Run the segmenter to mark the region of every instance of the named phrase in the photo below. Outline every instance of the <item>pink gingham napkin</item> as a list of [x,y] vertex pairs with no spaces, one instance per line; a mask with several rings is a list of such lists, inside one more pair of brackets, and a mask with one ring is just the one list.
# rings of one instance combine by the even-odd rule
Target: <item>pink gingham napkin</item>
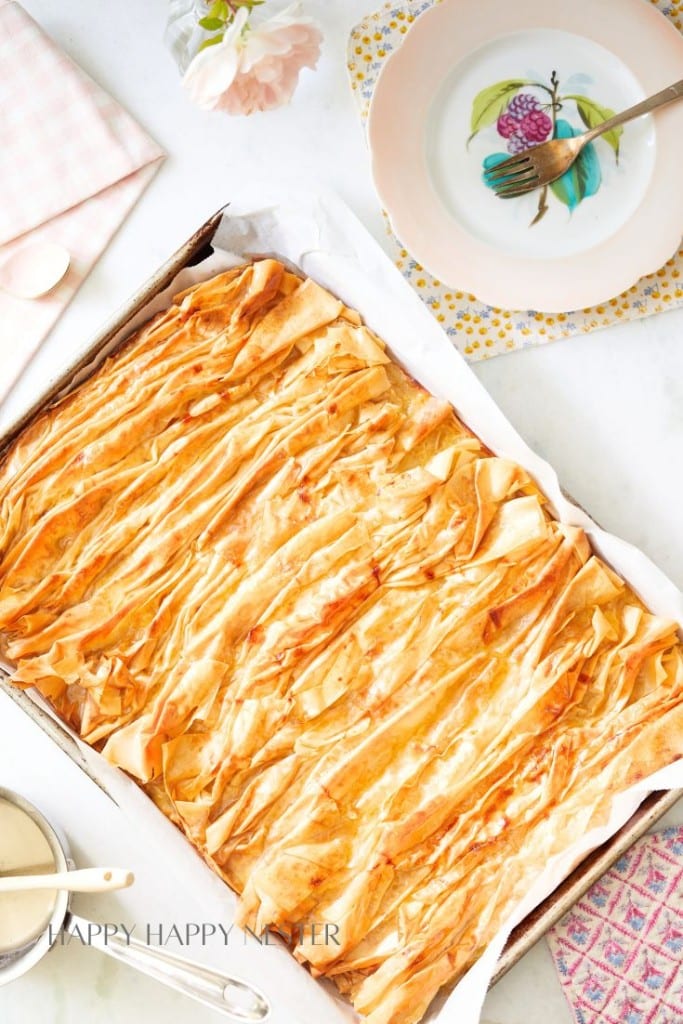
[[47,240],[67,247],[72,261],[66,277],[48,296],[37,300],[20,300],[0,291],[0,400],[6,393],[47,334],[157,170],[163,153],[137,123],[53,43],[17,2],[0,2],[0,263],[25,244]]
[[640,840],[587,893],[550,933],[548,940],[564,991],[577,1024],[683,1024],[683,827],[671,827]]

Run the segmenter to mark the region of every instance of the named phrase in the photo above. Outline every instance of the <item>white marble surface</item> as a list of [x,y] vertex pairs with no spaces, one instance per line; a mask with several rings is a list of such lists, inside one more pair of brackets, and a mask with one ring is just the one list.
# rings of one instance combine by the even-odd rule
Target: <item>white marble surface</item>
[[[344,60],[346,34],[353,23],[375,6],[374,0],[306,0],[307,9],[320,18],[325,30],[325,51],[317,74],[307,76],[290,108],[242,121],[195,111],[182,94],[175,68],[161,41],[166,9],[165,0],[125,0],[97,5],[84,0],[24,0],[25,6],[75,59],[133,112],[165,148],[169,159],[1,410],[0,428],[10,422],[86,344],[95,330],[207,216],[238,192],[244,180],[275,175],[283,181],[318,180],[336,189],[380,240],[383,226],[372,188],[362,135],[346,83]],[[478,364],[477,372],[516,427],[537,450],[555,465],[566,488],[605,526],[639,545],[682,586],[681,512],[683,496],[683,311]],[[21,790],[63,825],[80,866],[106,861],[133,866],[139,879],[132,891],[103,898],[77,896],[75,907],[102,920],[194,921],[193,908],[168,869],[122,827],[118,810],[2,695],[0,699],[0,784]],[[31,974],[0,991],[0,1020],[5,1024],[81,1024],[122,1024],[143,1019],[150,1024],[208,1023],[221,1018],[90,950],[73,946],[54,950]],[[542,942],[490,993],[483,1016],[500,1024],[561,1024],[571,1019]],[[219,964],[219,948],[192,948],[195,957]],[[683,821],[680,803],[668,820]],[[306,1009],[301,1007],[300,1024],[307,1023]]]

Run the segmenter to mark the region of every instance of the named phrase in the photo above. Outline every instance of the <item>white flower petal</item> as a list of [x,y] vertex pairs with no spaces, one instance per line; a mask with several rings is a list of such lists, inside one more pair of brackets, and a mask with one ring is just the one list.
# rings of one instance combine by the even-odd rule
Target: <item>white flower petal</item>
[[207,109],[220,109],[232,114],[248,114],[277,107],[289,101],[297,84],[300,71],[305,67],[315,67],[320,53],[322,35],[317,25],[311,18],[295,16],[298,5],[294,4],[274,17],[245,26],[248,16],[247,9],[241,8],[221,43],[206,49],[196,56],[185,74],[184,82],[195,102]]
[[242,44],[242,32],[248,16],[247,9],[241,8],[227,30],[221,42],[208,47],[196,54],[187,69],[183,78],[183,84],[193,101],[203,109],[213,109],[224,92],[231,86],[240,67]]

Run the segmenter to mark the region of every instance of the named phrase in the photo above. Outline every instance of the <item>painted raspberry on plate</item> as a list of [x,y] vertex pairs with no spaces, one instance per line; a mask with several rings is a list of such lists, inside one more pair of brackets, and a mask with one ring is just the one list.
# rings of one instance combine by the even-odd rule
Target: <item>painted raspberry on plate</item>
[[508,139],[518,132],[519,121],[508,112],[506,112],[499,117],[497,124],[497,128],[499,133],[503,138]]
[[520,122],[527,114],[540,109],[541,105],[539,101],[534,95],[527,93],[520,93],[511,100],[508,106],[507,111],[511,117]]
[[550,117],[543,110],[539,109],[531,111],[523,117],[519,124],[518,133],[526,140],[529,145],[537,145],[546,141],[551,134],[553,127],[553,123]]
[[[472,102],[471,131],[466,146],[482,131],[487,130],[490,138],[495,130],[497,142],[496,150],[483,154],[479,146],[480,157],[483,161],[482,183],[493,190],[508,185],[507,178],[499,174],[492,177],[491,172],[511,156],[516,156],[553,138],[572,138],[610,118],[614,112],[589,96],[562,92],[559,76],[554,70],[547,81],[512,78],[496,82],[478,92]],[[588,143],[569,170],[557,180],[533,192],[539,207],[530,225],[538,223],[547,213],[551,196],[573,212],[584,200],[596,194],[602,184],[602,172],[599,153],[606,143],[611,148],[618,161],[622,127],[603,133],[599,144]],[[590,78],[578,67],[571,78],[591,82]],[[528,202],[527,198],[519,198],[518,202]],[[501,146],[500,139],[504,140],[505,148]]]
[[521,152],[525,149],[545,141],[551,134],[553,125],[551,119],[543,109],[537,98],[528,93],[520,93],[512,99],[507,108],[499,117],[497,121],[497,131],[508,142],[507,146],[508,152],[514,155]]
[[522,135],[515,133],[509,138],[507,146],[508,152],[513,155],[516,155],[526,150],[529,146],[528,142]]

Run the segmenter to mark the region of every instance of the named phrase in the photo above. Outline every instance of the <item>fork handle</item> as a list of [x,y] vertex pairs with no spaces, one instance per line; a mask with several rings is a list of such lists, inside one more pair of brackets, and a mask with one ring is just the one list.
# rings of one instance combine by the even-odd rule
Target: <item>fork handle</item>
[[604,133],[633,119],[651,112],[656,109],[683,97],[683,80],[680,80],[648,98],[603,122],[585,133],[584,137],[586,144]]

